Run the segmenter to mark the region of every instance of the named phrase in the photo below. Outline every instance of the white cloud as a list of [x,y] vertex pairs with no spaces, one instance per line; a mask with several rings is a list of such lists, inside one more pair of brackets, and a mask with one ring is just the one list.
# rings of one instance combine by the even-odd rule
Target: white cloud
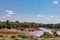
[[42,17],[45,17],[45,15],[42,15]]
[[15,13],[14,12],[10,10],[8,10],[4,11],[11,15]]
[[17,16],[12,16],[15,17]]
[[52,3],[57,4],[58,4],[58,1],[55,1]]
[[53,15],[49,16],[52,18],[55,16]]
[[37,17],[41,17],[41,15],[37,15]]
[[37,15],[37,17],[45,17],[45,15]]
[[7,15],[5,16],[11,17],[11,15]]

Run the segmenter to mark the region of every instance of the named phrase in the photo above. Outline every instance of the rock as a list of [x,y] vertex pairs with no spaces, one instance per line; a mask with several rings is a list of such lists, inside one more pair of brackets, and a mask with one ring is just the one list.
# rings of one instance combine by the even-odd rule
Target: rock
[[60,35],[60,31],[57,31],[56,33],[59,37]]

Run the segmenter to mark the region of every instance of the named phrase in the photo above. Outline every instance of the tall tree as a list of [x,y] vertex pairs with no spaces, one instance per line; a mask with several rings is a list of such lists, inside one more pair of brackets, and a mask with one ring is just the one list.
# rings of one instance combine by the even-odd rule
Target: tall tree
[[6,22],[6,26],[9,30],[10,28],[10,23],[8,19]]

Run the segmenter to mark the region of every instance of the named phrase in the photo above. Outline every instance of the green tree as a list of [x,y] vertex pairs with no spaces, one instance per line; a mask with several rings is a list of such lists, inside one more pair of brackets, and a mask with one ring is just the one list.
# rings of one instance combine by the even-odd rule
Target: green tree
[[10,28],[10,23],[8,19],[6,22],[6,26],[9,30]]

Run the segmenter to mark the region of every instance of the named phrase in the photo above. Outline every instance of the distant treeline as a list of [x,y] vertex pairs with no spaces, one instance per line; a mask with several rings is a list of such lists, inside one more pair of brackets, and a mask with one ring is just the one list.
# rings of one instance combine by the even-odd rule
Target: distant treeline
[[60,23],[56,24],[46,24],[40,23],[28,22],[21,22],[17,21],[15,22],[9,22],[9,20],[8,20],[4,22],[0,21],[0,29],[3,28],[9,28],[7,29],[13,28],[17,28],[21,29],[28,28],[37,28],[41,27],[52,28],[60,28]]

